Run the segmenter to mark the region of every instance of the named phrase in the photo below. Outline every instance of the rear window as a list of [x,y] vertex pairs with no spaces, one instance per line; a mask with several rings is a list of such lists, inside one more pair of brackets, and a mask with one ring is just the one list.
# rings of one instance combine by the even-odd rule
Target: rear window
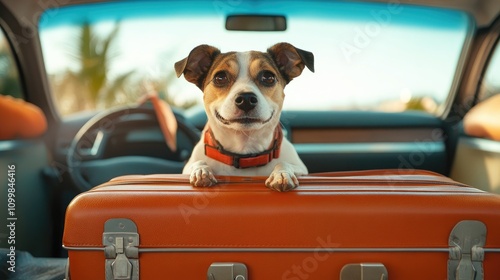
[[[382,4],[350,2],[294,1],[253,2],[237,1],[169,1],[165,2],[143,1],[129,1],[122,3],[107,3],[71,6],[45,11],[40,20],[40,36],[45,64],[55,102],[62,116],[89,110],[99,110],[119,105],[135,103],[144,92],[152,89],[158,91],[161,97],[177,108],[188,108],[201,104],[202,94],[198,88],[184,80],[176,77],[173,64],[187,56],[191,49],[200,44],[210,44],[224,51],[264,50],[278,42],[288,42],[299,48],[313,52],[315,56],[315,74],[306,70],[285,88],[286,97],[284,108],[296,110],[357,110],[398,112],[418,109],[438,116],[444,111],[455,90],[455,80],[462,61],[461,56],[466,47],[471,30],[470,17],[459,11],[417,7],[396,3]],[[226,18],[232,15],[276,15],[285,20],[286,29],[278,31],[239,31],[226,29]]]

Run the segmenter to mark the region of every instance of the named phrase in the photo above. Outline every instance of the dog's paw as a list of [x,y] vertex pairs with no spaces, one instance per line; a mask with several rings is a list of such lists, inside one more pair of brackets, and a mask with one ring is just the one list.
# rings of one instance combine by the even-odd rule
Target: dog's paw
[[279,170],[277,171],[273,171],[270,176],[266,181],[265,183],[267,187],[271,189],[276,191],[283,192],[291,190],[297,187],[299,184],[298,180],[294,173],[283,170]]
[[192,185],[196,187],[209,187],[214,185],[218,182],[217,181],[214,175],[208,166],[201,166],[196,168],[191,172],[190,179],[191,186]]

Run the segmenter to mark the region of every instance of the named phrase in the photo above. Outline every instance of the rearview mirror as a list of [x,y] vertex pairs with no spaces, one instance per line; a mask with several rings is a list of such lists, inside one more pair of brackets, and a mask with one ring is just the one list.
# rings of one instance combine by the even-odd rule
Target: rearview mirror
[[226,18],[226,29],[234,31],[285,31],[287,27],[286,23],[286,19],[284,16],[268,15],[231,15]]

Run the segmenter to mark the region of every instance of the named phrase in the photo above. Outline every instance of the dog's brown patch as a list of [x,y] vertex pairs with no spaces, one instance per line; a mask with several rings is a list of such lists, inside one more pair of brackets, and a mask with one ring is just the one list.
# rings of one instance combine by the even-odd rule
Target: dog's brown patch
[[[258,86],[260,90],[263,95],[268,97],[278,104],[282,103],[284,96],[283,88],[286,86],[285,80],[278,69],[276,65],[270,56],[264,53],[258,52],[251,52],[251,57],[250,61],[249,70],[250,76],[254,83]],[[277,82],[274,86],[269,87],[261,84],[260,80],[260,76],[263,71],[268,71],[274,74]]]
[[279,70],[282,74],[286,80],[286,84],[294,78],[300,75],[305,67],[309,69],[314,73],[314,55],[310,52],[299,49],[288,43],[279,43],[274,45],[267,50],[271,57],[276,63]]
[[215,58],[220,54],[220,50],[214,47],[207,45],[201,45],[194,48],[186,58],[182,60],[177,62],[174,66],[177,76],[178,77],[183,74],[187,81],[197,85],[202,90],[202,83],[206,76],[206,73],[210,68]]
[[[236,54],[235,52],[220,54],[214,61],[211,68],[207,74],[203,84],[204,98],[205,103],[210,103],[214,100],[226,96],[232,86],[236,80],[238,76],[240,69]],[[227,74],[229,79],[229,83],[223,87],[219,87],[214,84],[213,80],[215,75],[221,71],[225,71]]]

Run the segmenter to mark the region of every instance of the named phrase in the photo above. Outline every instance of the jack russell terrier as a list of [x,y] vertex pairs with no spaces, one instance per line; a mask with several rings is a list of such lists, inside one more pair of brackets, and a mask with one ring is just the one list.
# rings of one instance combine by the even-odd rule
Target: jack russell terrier
[[178,77],[184,74],[185,79],[194,84],[203,91],[204,106],[208,117],[208,122],[200,141],[194,148],[191,156],[183,170],[183,174],[190,174],[190,182],[193,186],[206,187],[218,183],[214,175],[257,176],[269,176],[265,183],[268,188],[278,191],[288,191],[298,186],[297,176],[306,175],[308,171],[292,145],[283,135],[280,123],[280,115],[284,99],[284,87],[294,78],[300,75],[305,67],[314,72],[314,58],[313,53],[296,48],[289,43],[278,43],[268,49],[266,53],[254,51],[221,53],[219,49],[208,45],[200,45],[193,49],[185,59],[175,63],[175,69]]

